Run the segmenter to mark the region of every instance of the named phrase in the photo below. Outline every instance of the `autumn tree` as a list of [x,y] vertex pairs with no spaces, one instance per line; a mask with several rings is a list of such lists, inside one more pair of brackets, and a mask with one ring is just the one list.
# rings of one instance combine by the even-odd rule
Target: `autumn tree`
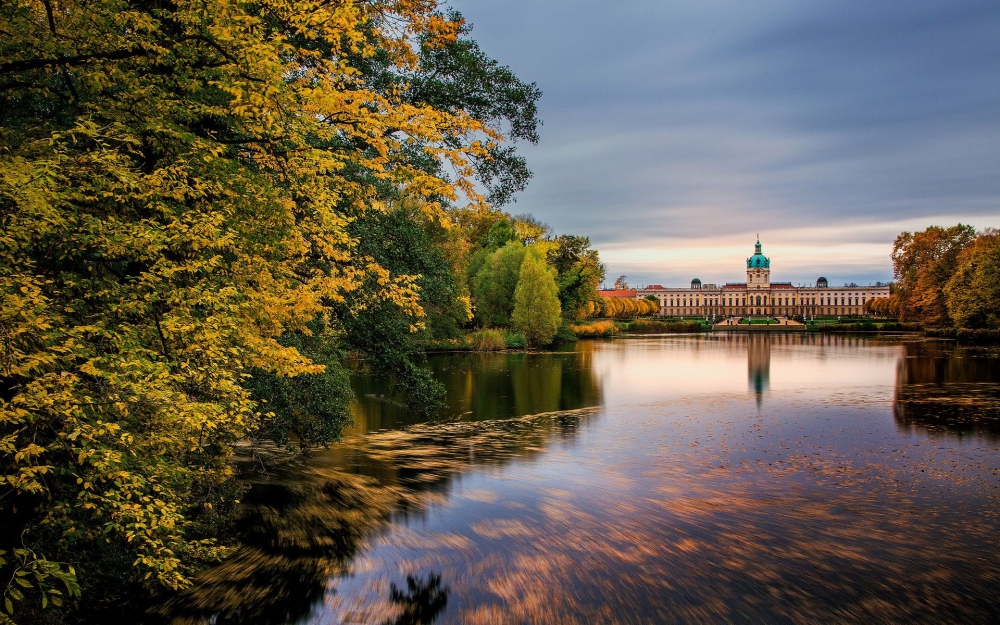
[[[515,195],[526,187],[532,175],[523,156],[517,152],[516,143],[523,141],[537,144],[539,125],[537,105],[541,92],[536,83],[524,83],[510,69],[485,54],[471,37],[472,28],[457,11],[451,10],[441,22],[455,28],[450,37],[443,38],[434,30],[417,33],[415,45],[418,57],[411,66],[400,66],[392,49],[386,47],[352,56],[351,60],[371,89],[384,94],[394,93],[404,102],[415,106],[465,115],[488,127],[500,129],[508,140],[503,143],[487,141],[482,150],[467,155],[476,180],[486,192],[486,201],[495,209],[513,201]],[[409,164],[443,177],[446,163],[430,157],[421,150],[409,150]],[[466,141],[464,129],[457,127],[444,131],[447,141],[461,144]],[[422,6],[434,6],[427,1]]]
[[967,247],[960,252],[957,258],[955,272],[944,288],[949,316],[954,320],[956,326],[970,328],[1000,328],[1000,231],[989,229],[981,234]]
[[550,344],[560,325],[560,307],[554,270],[547,267],[544,261],[535,253],[527,253],[521,265],[519,278],[514,295],[514,306],[512,317],[514,327],[523,333],[529,346]]
[[951,325],[944,289],[956,270],[959,253],[975,238],[975,229],[971,226],[960,224],[947,228],[932,226],[923,231],[914,233],[902,232],[894,242],[892,257],[897,288],[901,321],[915,321],[929,325]]
[[[289,0],[128,3],[121,0],[68,0],[58,3],[15,0],[0,5],[0,224],[0,485],[0,572],[10,613],[21,599],[49,603],[103,581],[105,590],[182,588],[199,568],[231,551],[216,535],[238,498],[230,458],[234,446],[268,424],[310,441],[330,438],[342,416],[332,404],[311,415],[296,413],[309,393],[344,390],[334,355],[312,339],[340,335],[358,308],[384,302],[418,330],[425,317],[419,274],[381,266],[376,255],[360,253],[350,225],[370,211],[389,210],[405,198],[428,219],[447,223],[451,204],[487,212],[474,181],[504,155],[503,131],[531,139],[531,124],[504,126],[504,112],[472,102],[436,105],[430,96],[416,98],[400,84],[421,75],[421,63],[460,41],[464,26],[458,17],[440,14],[429,0],[330,3]],[[499,80],[507,76],[466,44],[464,53]],[[500,196],[521,184],[518,178],[486,186]],[[23,589],[12,583],[15,570],[31,572]],[[433,80],[453,72],[430,70],[425,93]],[[382,74],[362,64],[365,59],[382,62]],[[406,77],[395,83],[378,81],[384,75]]]
[[511,224],[519,239],[527,245],[539,245],[538,249],[546,253],[549,246],[540,244],[549,242],[551,234],[551,228],[532,215],[528,214],[514,215],[511,219]]

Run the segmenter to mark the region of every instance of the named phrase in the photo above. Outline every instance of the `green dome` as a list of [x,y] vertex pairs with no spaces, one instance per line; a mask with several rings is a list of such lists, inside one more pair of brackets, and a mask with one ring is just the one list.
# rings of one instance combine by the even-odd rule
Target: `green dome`
[[769,259],[762,254],[759,238],[755,246],[755,251],[754,255],[747,259],[747,269],[756,268],[769,268]]

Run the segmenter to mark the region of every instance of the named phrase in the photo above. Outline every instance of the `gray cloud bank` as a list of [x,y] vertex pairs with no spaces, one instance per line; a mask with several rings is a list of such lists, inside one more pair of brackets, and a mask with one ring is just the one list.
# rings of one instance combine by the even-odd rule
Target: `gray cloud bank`
[[966,221],[981,227],[1000,224],[1000,1],[848,1],[666,2],[655,0],[584,1],[462,0],[450,3],[475,24],[474,36],[487,52],[542,88],[542,143],[523,149],[536,176],[512,210],[533,213],[558,231],[589,235],[609,264],[609,275],[628,274],[632,282],[680,284],[698,273],[705,281],[737,280],[758,231],[775,261],[775,280],[812,281],[822,271],[834,282],[884,280],[892,276],[888,256],[894,236],[901,230]]

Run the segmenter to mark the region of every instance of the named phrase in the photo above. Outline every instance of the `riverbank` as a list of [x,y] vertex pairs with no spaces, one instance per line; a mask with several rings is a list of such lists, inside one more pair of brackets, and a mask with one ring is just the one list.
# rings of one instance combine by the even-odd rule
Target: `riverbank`
[[929,338],[940,338],[953,339],[964,344],[989,345],[1000,345],[1000,330],[990,329],[941,328],[927,328],[923,330],[922,334]]
[[[553,343],[549,347],[568,344],[582,338],[607,338],[622,334],[628,335],[659,334],[681,334],[719,332],[817,333],[844,334],[918,333],[929,338],[952,339],[964,344],[1000,344],[1000,330],[940,328],[925,328],[918,324],[888,320],[878,321],[867,319],[837,320],[832,318],[811,320],[804,323],[745,323],[728,325],[711,323],[700,320],[654,319],[614,320],[610,319],[590,320],[561,327]],[[459,337],[425,342],[421,346],[425,352],[486,352],[523,351],[527,349],[526,342],[522,333],[507,329],[486,329],[467,333]]]
[[[560,327],[554,341],[548,347],[572,343],[581,338],[605,338],[621,334],[672,334],[706,332],[711,329],[711,325],[700,320],[688,321],[649,319],[619,320],[603,319],[571,324]],[[521,351],[526,349],[526,342],[523,334],[509,329],[497,328],[473,331],[454,338],[422,342],[421,347],[425,352],[482,352]]]

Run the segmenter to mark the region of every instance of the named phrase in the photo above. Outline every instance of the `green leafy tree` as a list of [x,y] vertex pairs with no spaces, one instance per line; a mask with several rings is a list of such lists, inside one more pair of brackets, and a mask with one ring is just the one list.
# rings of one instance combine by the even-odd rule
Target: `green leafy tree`
[[522,264],[518,281],[514,296],[514,306],[512,318],[514,327],[523,333],[529,346],[547,345],[551,342],[561,323],[561,311],[558,296],[558,288],[555,281],[555,270],[548,268],[544,262],[533,253],[527,253]]
[[483,247],[489,250],[497,250],[510,242],[520,240],[517,233],[506,216],[501,216],[490,228],[488,232],[483,238]]
[[514,293],[518,283],[522,264],[528,249],[518,241],[511,241],[490,255],[476,276],[473,287],[477,317],[487,326],[504,327],[509,326],[514,306]]
[[[339,313],[344,329],[342,343],[345,348],[363,354],[374,372],[408,395],[408,404],[415,413],[432,416],[444,405],[445,390],[419,363],[424,358],[419,341],[429,338],[449,338],[458,335],[458,325],[466,321],[469,313],[467,303],[460,297],[455,277],[448,263],[434,246],[417,217],[400,208],[392,211],[369,211],[357,217],[347,229],[358,241],[358,253],[375,260],[387,273],[370,277],[364,287],[346,295],[342,303],[334,307]],[[404,314],[380,286],[380,281],[412,280],[419,290],[419,303],[424,312],[424,319],[415,324],[412,317]]]
[[970,328],[1000,328],[1000,231],[989,229],[981,234],[958,255],[956,271],[944,289],[947,300],[948,312],[956,326]]
[[256,443],[266,439],[289,447],[294,440],[302,451],[320,445],[326,445],[340,438],[343,428],[351,421],[347,405],[353,396],[348,373],[343,366],[338,338],[320,317],[308,323],[304,331],[286,333],[280,341],[284,346],[293,348],[325,368],[320,372],[289,376],[280,376],[264,368],[250,368],[247,387],[258,407],[259,425],[251,434]]
[[556,245],[549,251],[547,261],[557,272],[556,280],[559,290],[559,298],[563,316],[570,320],[585,317],[592,313],[592,307],[588,307],[588,302],[596,302],[599,298],[597,288],[605,279],[605,266],[600,262],[597,250],[591,249],[589,238],[570,235],[562,235],[555,239]]

